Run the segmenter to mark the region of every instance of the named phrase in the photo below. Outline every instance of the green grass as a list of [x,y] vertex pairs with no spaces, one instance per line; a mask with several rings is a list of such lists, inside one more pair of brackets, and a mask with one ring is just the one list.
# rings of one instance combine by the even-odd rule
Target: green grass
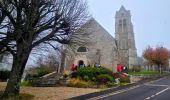
[[2,98],[2,92],[0,92],[0,100],[31,100],[35,97],[34,96],[29,94],[23,93],[22,93],[18,96],[14,96],[10,97]]
[[129,72],[130,75],[141,76],[150,76],[159,75],[161,74],[157,71],[142,71],[138,72]]
[[20,85],[23,86],[30,86],[30,85],[29,81],[22,81]]
[[121,84],[120,82],[120,86],[125,86],[129,83],[122,82]]

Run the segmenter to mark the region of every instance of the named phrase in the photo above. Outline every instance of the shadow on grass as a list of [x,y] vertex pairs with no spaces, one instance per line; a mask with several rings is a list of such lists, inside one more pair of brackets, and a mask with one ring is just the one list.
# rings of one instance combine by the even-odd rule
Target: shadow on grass
[[3,92],[1,90],[0,93],[0,100],[33,100],[34,96],[29,94],[23,93],[19,94],[19,96],[15,96],[7,97],[2,97]]

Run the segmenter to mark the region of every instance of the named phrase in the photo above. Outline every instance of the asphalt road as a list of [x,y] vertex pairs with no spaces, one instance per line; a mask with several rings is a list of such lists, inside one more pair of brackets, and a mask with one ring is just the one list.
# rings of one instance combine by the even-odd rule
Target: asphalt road
[[134,86],[127,89],[120,90],[112,92],[106,94],[100,95],[96,97],[90,98],[87,100],[170,100],[170,76],[166,77],[156,81],[154,81],[140,85]]

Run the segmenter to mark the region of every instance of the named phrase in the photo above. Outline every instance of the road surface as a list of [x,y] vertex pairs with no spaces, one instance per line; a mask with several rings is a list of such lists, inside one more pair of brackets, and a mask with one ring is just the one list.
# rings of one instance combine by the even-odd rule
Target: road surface
[[121,90],[116,91],[101,95],[91,98],[87,99],[90,100],[170,100],[170,76],[154,81],[140,85],[134,86],[127,89]]

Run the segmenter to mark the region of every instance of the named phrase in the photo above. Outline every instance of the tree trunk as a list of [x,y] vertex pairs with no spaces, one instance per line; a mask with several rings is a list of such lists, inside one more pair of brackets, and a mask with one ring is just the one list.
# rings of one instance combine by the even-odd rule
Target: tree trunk
[[3,58],[4,55],[2,54],[0,54],[0,62],[2,62]]
[[23,52],[23,51],[18,52],[16,56],[13,57],[13,61],[12,68],[10,75],[10,77],[7,83],[7,85],[3,96],[12,96],[19,95],[20,87],[20,83],[25,67],[30,53],[27,49],[26,51]]
[[61,57],[61,62],[59,70],[59,73],[63,73],[64,71],[65,65],[66,55],[66,51],[65,48],[62,52]]
[[163,66],[159,65],[158,64],[158,69],[160,74],[162,74],[162,68],[161,67]]

